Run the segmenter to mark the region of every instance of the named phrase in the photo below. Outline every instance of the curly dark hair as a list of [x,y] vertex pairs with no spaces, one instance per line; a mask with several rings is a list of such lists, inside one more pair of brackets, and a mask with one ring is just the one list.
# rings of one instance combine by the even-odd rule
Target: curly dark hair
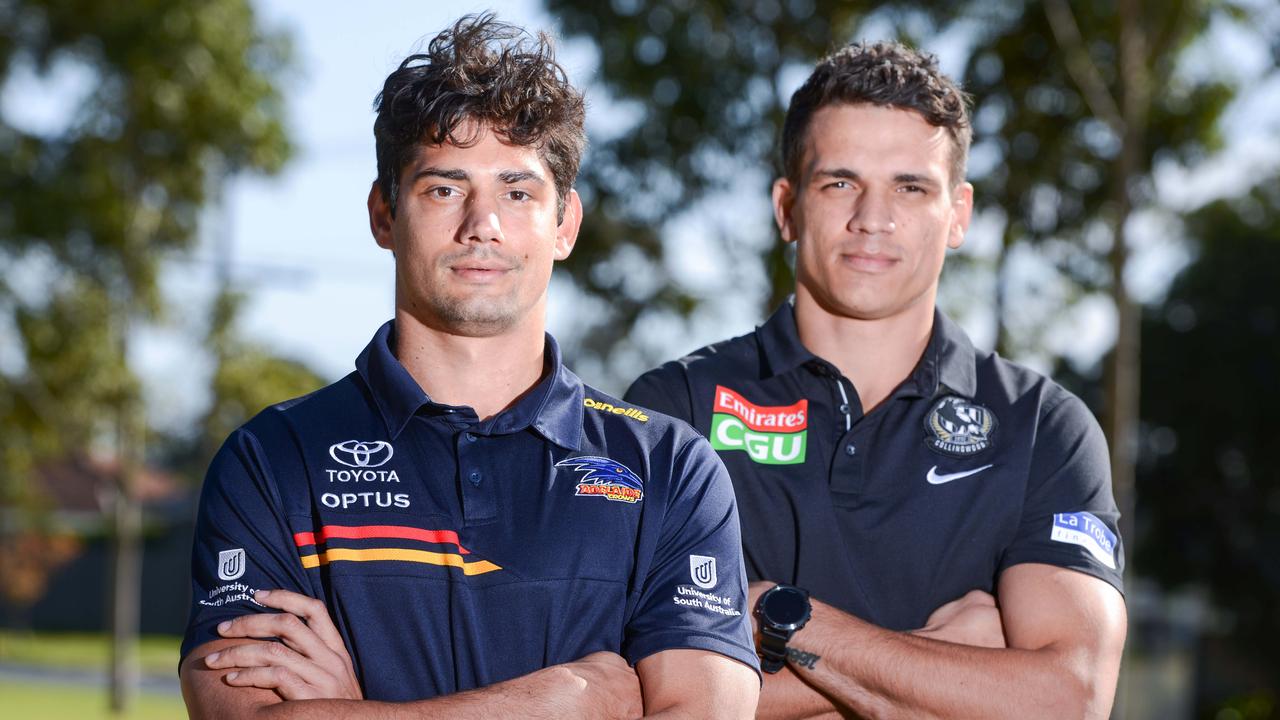
[[967,107],[968,99],[955,82],[940,71],[936,56],[897,43],[880,42],[872,44],[857,43],[846,46],[823,58],[803,85],[793,94],[784,122],[781,147],[783,172],[792,183],[799,184],[806,133],[814,115],[822,107],[835,104],[866,104],[916,111],[930,124],[947,130],[952,141],[951,178],[955,185],[963,181],[972,134]]
[[470,119],[484,124],[509,143],[535,147],[553,175],[562,219],[565,199],[575,180],[586,141],[583,127],[585,111],[583,95],[571,86],[562,67],[555,61],[553,44],[544,32],[533,37],[523,29],[496,20],[494,13],[464,16],[429,42],[426,52],[410,55],[388,76],[374,104],[378,186],[394,217],[396,210],[400,175],[420,143],[441,144],[447,141],[462,147],[476,143],[480,137],[458,137],[457,129]]

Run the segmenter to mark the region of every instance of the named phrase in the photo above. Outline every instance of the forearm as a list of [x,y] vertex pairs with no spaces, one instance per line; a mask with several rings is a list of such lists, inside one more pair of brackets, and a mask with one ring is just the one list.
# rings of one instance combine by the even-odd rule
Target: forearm
[[821,691],[803,680],[789,667],[783,667],[779,672],[765,675],[756,717],[760,720],[837,720],[842,716],[835,702]]
[[308,700],[284,702],[261,708],[255,717],[264,720],[331,720],[336,717],[370,720],[397,720],[443,718],[454,720],[485,720],[489,718],[515,716],[540,718],[587,717],[574,711],[575,702],[561,700],[560,693],[571,688],[558,688],[554,678],[547,677],[555,672],[533,674],[480,689],[424,700],[401,703],[343,700]]
[[[445,718],[467,720],[516,715],[531,718],[591,718],[603,716],[596,708],[606,706],[606,694],[617,690],[610,688],[595,688],[564,666],[556,666],[480,689],[424,700],[401,703],[333,699],[284,701],[275,692],[249,687],[232,687],[221,679],[226,673],[203,668],[203,656],[185,661],[181,676],[184,696],[190,717],[197,718],[243,717],[258,720],[331,720],[336,717],[370,720],[384,720]],[[602,700],[599,704],[592,701],[593,696]]]
[[1087,660],[1051,646],[1035,650],[982,648],[939,641],[878,628],[816,601],[811,622],[791,641],[791,647],[817,657],[806,664],[791,661],[789,665],[798,676],[858,715],[871,718],[920,717],[955,718],[1106,717],[1111,691],[1095,687],[1096,671]]

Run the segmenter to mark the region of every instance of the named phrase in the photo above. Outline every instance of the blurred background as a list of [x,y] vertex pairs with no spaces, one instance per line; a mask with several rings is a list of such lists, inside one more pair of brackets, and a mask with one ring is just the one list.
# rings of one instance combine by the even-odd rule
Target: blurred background
[[14,717],[180,717],[175,665],[189,600],[187,577],[194,507],[205,465],[229,431],[265,406],[340,378],[392,308],[392,260],[370,240],[363,200],[375,173],[371,105],[386,75],[409,53],[464,12],[495,9],[502,19],[556,34],[569,76],[588,93],[590,145],[578,186],[588,210],[582,240],[552,281],[550,327],[586,381],[619,395],[641,370],[759,324],[792,287],[791,259],[776,238],[767,201],[779,126],[788,98],[823,52],[851,40],[900,38],[932,52],[973,96],[975,139],[970,166],[979,212],[964,247],[949,257],[939,302],[981,345],[1049,373],[1090,402],[1112,441],[1116,493],[1127,520],[1131,631],[1116,718],[1280,718],[1280,472],[1265,450],[1280,434],[1280,5],[1271,0],[969,0],[902,2],[807,0],[557,0],[479,3],[291,3],[284,0],[141,0],[129,3],[0,0],[0,695]]

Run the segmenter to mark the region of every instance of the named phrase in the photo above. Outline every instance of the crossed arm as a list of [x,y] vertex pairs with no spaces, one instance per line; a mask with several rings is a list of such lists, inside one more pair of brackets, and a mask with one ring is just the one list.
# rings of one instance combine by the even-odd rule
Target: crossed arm
[[[1124,600],[1110,584],[1085,574],[1042,564],[1021,564],[1004,571],[998,584],[999,609],[975,593],[940,609],[924,629],[908,634],[881,629],[815,600],[811,621],[791,639],[788,668],[767,678],[761,697],[760,718],[836,717],[849,713],[868,718],[1018,718],[1029,717],[1106,718],[1113,700],[1126,627]],[[1003,639],[982,628],[995,622],[1003,629]],[[753,584],[753,596],[773,584]]]
[[[480,689],[422,701],[394,703],[364,701],[344,644],[321,601],[287,591],[278,590],[256,596],[261,603],[285,613],[244,615],[219,627],[224,638],[200,645],[184,659],[180,672],[184,698],[191,718],[320,718],[330,720],[335,716],[377,719],[448,717],[463,720],[517,715],[530,718],[633,718],[638,716],[679,718],[752,717],[759,687],[754,670],[724,656],[700,650],[666,650],[642,659],[633,671],[619,654],[602,652]],[[279,643],[252,639],[278,637]]]

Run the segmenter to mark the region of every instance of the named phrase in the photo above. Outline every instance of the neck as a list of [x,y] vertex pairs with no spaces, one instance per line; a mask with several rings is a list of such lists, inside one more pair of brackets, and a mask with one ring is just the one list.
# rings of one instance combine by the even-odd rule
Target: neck
[[885,318],[869,319],[853,318],[835,314],[822,307],[802,286],[797,286],[795,314],[800,339],[806,349],[836,366],[854,385],[866,414],[882,403],[914,370],[927,345],[933,328],[935,296],[931,293],[903,312]]
[[537,384],[543,375],[545,349],[544,322],[524,322],[510,332],[488,337],[472,337],[453,334],[425,325],[408,312],[397,308],[394,355],[435,403],[473,407],[480,419],[487,419],[509,407]]

